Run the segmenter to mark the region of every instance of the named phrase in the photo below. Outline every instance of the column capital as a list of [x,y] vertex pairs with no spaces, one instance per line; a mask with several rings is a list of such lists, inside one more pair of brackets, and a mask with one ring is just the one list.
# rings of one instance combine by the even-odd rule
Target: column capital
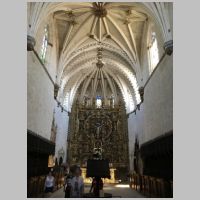
[[165,52],[167,55],[171,55],[173,51],[173,40],[170,40],[164,43],[164,48]]
[[144,100],[144,87],[142,85],[139,89],[139,93],[141,98],[141,102],[145,101]]
[[33,51],[34,49],[34,47],[36,43],[35,38],[29,35],[27,35],[27,51]]
[[56,82],[54,85],[54,99],[56,99],[58,94],[59,88],[60,88],[58,84]]

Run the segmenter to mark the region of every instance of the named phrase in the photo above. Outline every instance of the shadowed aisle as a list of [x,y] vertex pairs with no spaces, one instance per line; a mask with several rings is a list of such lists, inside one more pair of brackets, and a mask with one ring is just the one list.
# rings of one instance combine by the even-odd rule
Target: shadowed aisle
[[[110,193],[114,196],[113,197],[132,198],[143,198],[145,197],[136,191],[130,188],[128,184],[104,184],[104,193]],[[52,194],[50,197],[51,198],[63,198],[64,196],[63,188],[60,189]],[[89,184],[85,184],[85,193],[88,193],[90,188],[90,186]]]

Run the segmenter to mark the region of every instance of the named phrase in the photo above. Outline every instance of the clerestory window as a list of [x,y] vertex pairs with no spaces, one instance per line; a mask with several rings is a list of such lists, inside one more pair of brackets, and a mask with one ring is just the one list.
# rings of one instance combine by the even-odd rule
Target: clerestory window
[[49,35],[48,30],[48,26],[45,26],[43,40],[42,39],[41,53],[41,59],[43,62],[44,64],[45,62],[46,55],[48,43],[48,33]]

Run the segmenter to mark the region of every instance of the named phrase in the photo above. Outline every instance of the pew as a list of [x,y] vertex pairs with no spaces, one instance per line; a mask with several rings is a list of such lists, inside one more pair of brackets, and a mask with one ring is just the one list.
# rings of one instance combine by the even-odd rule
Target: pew
[[130,188],[131,188],[142,193],[144,195],[148,197],[156,198],[163,197],[161,198],[168,197],[173,197],[173,181],[168,181],[161,178],[152,177],[152,176],[143,175],[135,174],[131,174],[130,183]]

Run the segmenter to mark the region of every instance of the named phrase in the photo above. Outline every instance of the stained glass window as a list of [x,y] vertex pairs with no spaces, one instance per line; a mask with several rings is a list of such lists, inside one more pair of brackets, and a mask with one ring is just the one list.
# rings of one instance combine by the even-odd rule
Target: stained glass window
[[102,106],[102,101],[101,96],[97,96],[96,99],[96,104],[97,108],[101,108]]

